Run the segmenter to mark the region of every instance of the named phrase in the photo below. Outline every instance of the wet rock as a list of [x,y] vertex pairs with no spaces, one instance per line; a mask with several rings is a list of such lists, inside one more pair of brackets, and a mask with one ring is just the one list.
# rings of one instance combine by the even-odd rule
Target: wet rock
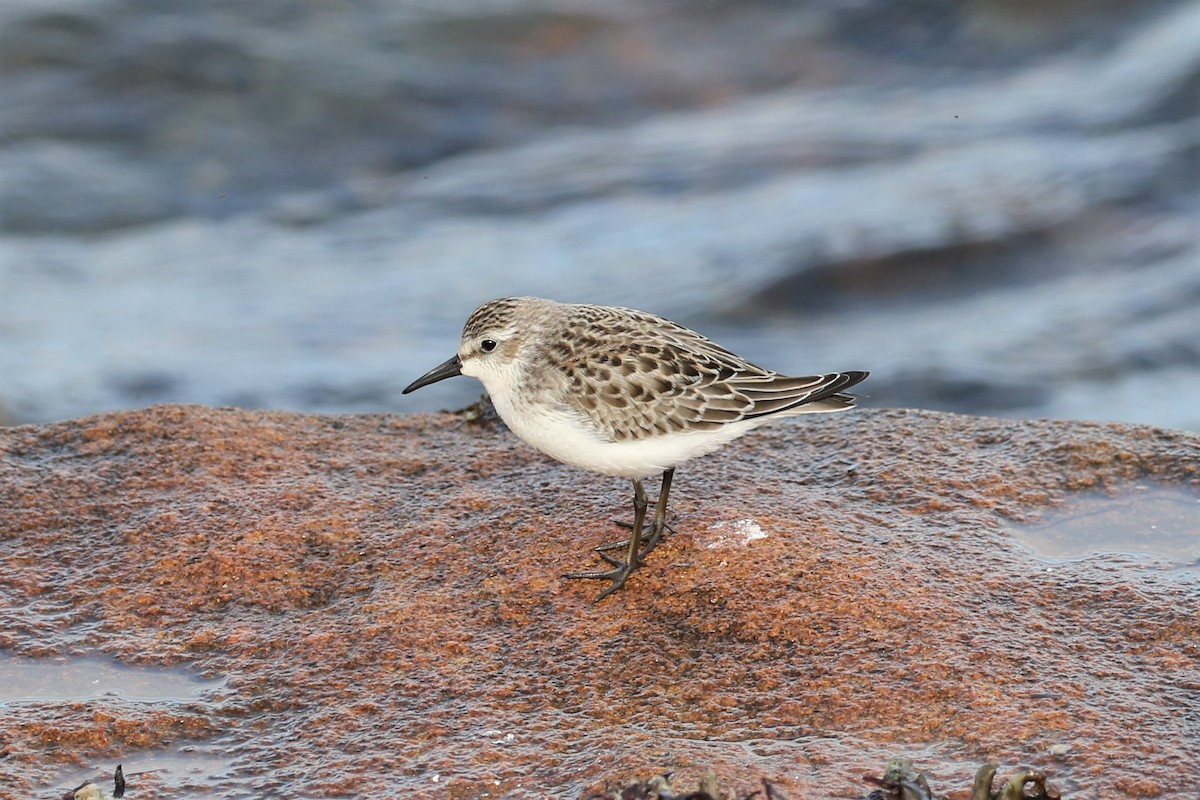
[[[997,764],[985,764],[976,773],[970,800],[1060,800],[1061,795],[1042,773],[1030,770],[1019,771],[998,789],[992,788],[997,770]],[[888,761],[883,778],[867,777],[868,781],[881,787],[870,794],[866,800],[943,800],[944,796],[933,793],[926,774],[915,769],[912,760],[907,758],[899,758]]]
[[[451,415],[321,417],[172,405],[0,432],[0,645],[22,657],[105,655],[146,667],[184,664],[224,683],[218,695],[186,703],[136,702],[117,697],[0,705],[9,789],[31,793],[83,759],[130,763],[174,741],[220,742],[226,769],[202,781],[208,796],[303,792],[363,796],[397,791],[425,797],[587,795],[673,770],[674,786],[698,786],[708,769],[737,797],[761,788],[764,777],[785,797],[862,796],[862,776],[903,755],[946,786],[969,786],[979,763],[989,760],[1048,773],[1065,796],[1185,797],[1200,781],[1200,747],[1190,721],[1200,667],[1200,583],[1194,570],[1119,553],[1039,560],[1013,533],[1090,493],[1125,494],[1147,484],[1200,500],[1200,436],[1131,425],[975,418],[917,411],[866,411],[768,428],[678,472],[672,533],[621,593],[592,606],[593,591],[558,577],[591,562],[589,548],[614,537],[609,519],[625,515],[623,485],[545,460],[499,428]],[[186,779],[163,770],[138,779],[154,797],[183,797]],[[1180,524],[1200,519],[1178,503]]]
[[118,765],[113,776],[114,790],[110,792],[93,782],[88,782],[68,792],[63,796],[63,800],[116,800],[125,796],[126,782],[122,765]]

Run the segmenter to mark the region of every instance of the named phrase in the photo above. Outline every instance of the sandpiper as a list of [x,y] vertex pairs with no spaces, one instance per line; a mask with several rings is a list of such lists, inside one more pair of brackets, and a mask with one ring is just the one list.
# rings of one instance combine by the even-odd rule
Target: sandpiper
[[[843,392],[867,378],[868,371],[850,371],[792,378],[757,366],[691,330],[656,315],[627,308],[562,303],[534,297],[512,297],[493,300],[475,310],[465,324],[457,354],[405,387],[403,394],[455,375],[475,376],[482,382],[501,418],[516,435],[535,448],[559,461],[599,473],[631,479],[635,490],[630,538],[594,548],[611,569],[567,574],[567,578],[610,580],[597,602],[618,589],[661,540],[667,526],[667,499],[676,465],[712,451],[772,419],[806,413],[842,411],[854,407],[854,397]],[[661,472],[662,483],[649,531],[644,530],[648,503],[642,479]],[[623,561],[608,553],[620,548],[626,552]]]

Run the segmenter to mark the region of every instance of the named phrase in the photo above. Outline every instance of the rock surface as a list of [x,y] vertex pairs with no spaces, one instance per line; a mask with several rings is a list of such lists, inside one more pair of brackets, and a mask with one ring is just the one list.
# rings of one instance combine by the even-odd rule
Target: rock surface
[[[608,518],[623,515],[628,486],[549,462],[500,428],[451,415],[322,417],[188,406],[164,406],[0,432],[0,648],[25,658],[109,656],[129,665],[188,670],[225,683],[194,702],[134,701],[118,696],[0,703],[0,770],[7,790],[26,797],[77,784],[84,765],[124,764],[132,798],[307,796],[566,797],[672,770],[689,786],[711,767],[724,785],[750,791],[766,776],[788,797],[865,797],[887,757],[907,755],[941,787],[966,786],[984,759],[1045,770],[1069,798],[1185,798],[1200,780],[1200,436],[1119,424],[1000,420],[911,411],[865,411],[769,428],[679,470],[673,496],[674,532],[620,593],[594,606],[595,586],[561,580],[561,573],[594,564],[588,548],[616,536]],[[1037,558],[1037,542],[1064,512],[1087,527],[1094,505],[1127,502],[1115,551],[1056,560]],[[182,748],[220,765],[201,775],[164,770],[132,777],[160,753]],[[1151,556],[1158,535],[1172,536],[1183,557]]]

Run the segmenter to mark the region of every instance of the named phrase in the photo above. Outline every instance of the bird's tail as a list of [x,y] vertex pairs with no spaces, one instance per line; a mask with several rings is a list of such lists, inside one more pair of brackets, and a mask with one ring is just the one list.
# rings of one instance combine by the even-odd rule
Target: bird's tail
[[815,393],[813,399],[808,399],[784,412],[791,414],[837,412],[854,408],[856,396],[843,391],[861,382],[868,377],[869,371],[848,371],[847,372],[825,375],[826,383],[822,390]]

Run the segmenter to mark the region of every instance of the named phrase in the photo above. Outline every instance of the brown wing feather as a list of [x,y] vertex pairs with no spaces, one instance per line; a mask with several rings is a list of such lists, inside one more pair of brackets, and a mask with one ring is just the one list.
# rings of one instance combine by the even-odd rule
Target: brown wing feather
[[864,378],[850,373],[803,377],[783,376],[750,363],[699,334],[667,320],[639,311],[583,306],[567,317],[561,343],[546,354],[567,378],[565,402],[579,410],[617,442],[682,431],[713,429],[735,421],[791,410],[807,403],[824,401],[822,410],[836,410],[835,397],[853,404],[852,398],[836,393]]
[[765,388],[746,390],[754,404],[753,411],[747,414],[748,419],[795,410],[803,406],[811,406],[813,411],[833,411],[853,407],[854,403],[853,397],[840,392],[866,379],[868,372],[849,371],[842,373],[831,373],[818,376],[792,377],[780,376]]

